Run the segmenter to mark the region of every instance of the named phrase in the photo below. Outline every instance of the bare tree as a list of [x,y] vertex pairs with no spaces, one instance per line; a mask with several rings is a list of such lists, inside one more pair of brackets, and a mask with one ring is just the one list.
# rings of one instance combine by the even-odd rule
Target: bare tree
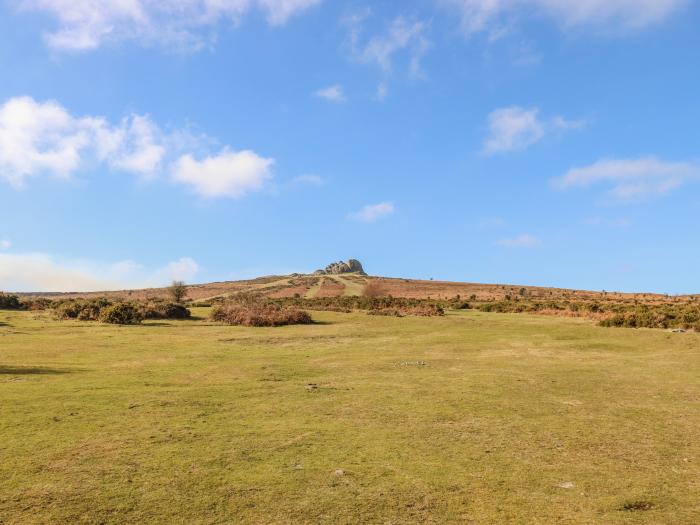
[[174,302],[178,303],[178,304],[183,302],[187,295],[187,288],[184,281],[180,281],[174,280],[168,289],[168,292]]
[[365,297],[381,297],[387,295],[384,287],[380,281],[374,280],[368,280],[363,289],[362,295]]

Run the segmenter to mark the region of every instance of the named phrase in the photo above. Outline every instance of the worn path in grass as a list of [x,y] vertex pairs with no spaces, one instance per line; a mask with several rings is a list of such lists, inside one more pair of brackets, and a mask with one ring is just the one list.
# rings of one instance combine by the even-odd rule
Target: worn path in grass
[[598,328],[580,320],[520,315],[452,313],[443,318],[385,318],[359,314],[314,313],[318,325],[275,328],[232,328],[201,320],[154,322],[130,328],[79,322],[57,322],[34,312],[0,313],[0,523],[603,523],[694,524],[700,520],[700,335]]

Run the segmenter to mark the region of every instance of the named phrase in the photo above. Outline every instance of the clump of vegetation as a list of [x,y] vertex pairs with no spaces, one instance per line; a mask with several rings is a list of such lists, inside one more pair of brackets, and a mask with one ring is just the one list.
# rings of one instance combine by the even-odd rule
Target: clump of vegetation
[[390,296],[370,297],[364,296],[348,296],[313,298],[294,297],[270,299],[281,306],[289,306],[306,309],[326,311],[349,312],[356,310],[371,312],[376,312],[376,315],[392,315],[385,312],[394,310],[403,315],[417,315],[421,316],[436,315],[443,315],[446,308],[470,308],[469,304],[456,298],[447,300],[438,300],[394,297]]
[[510,313],[533,313],[574,317],[584,317],[598,320],[600,326],[609,327],[677,329],[693,329],[700,332],[700,306],[692,300],[680,302],[667,300],[663,302],[649,303],[642,303],[637,300],[595,300],[589,301],[557,300],[537,301],[517,299],[509,300],[484,302],[476,306],[478,310],[485,312]]
[[155,301],[151,301],[141,306],[141,312],[144,319],[187,319],[191,317],[191,311],[181,304],[171,302]]
[[600,321],[600,326],[611,327],[640,328],[662,328],[667,329],[671,328],[690,329],[700,330],[700,309],[696,307],[687,306],[665,305],[660,307],[638,306],[633,310],[617,313]]
[[[55,302],[51,304],[56,319],[75,319],[83,321],[98,321],[116,324],[134,324],[144,319],[185,319],[191,316],[191,311],[181,304],[155,300],[143,303],[118,301],[114,301],[104,298],[97,298],[93,299],[68,299]],[[135,310],[138,314],[133,314],[130,310]],[[118,322],[122,318],[127,322]]]
[[23,308],[23,306],[19,299],[17,295],[5,294],[0,291],[0,309],[13,310],[18,310]]
[[125,325],[132,325],[141,323],[143,319],[143,314],[140,308],[136,305],[129,303],[117,303],[103,308],[99,316],[99,320],[103,323]]
[[53,301],[47,298],[26,298],[21,301],[24,309],[31,311],[41,311],[50,309],[53,305]]
[[112,301],[104,298],[98,298],[96,299],[82,300],[70,299],[56,302],[53,306],[54,316],[59,319],[76,319],[86,321],[95,321],[99,320],[102,309],[113,305]]
[[247,302],[230,302],[219,305],[214,308],[210,316],[212,320],[232,325],[261,327],[266,326],[277,326],[301,324],[312,324],[312,318],[308,312],[294,308],[282,307],[273,303],[245,301]]

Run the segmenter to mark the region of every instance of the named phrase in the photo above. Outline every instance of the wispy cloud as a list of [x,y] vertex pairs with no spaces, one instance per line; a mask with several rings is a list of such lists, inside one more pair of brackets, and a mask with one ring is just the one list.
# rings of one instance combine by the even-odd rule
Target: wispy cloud
[[314,174],[302,174],[292,179],[292,182],[296,184],[303,184],[315,186],[320,186],[324,184],[324,180],[321,176]]
[[388,95],[389,91],[387,83],[383,81],[378,84],[376,91],[376,99],[380,101],[384,101]]
[[68,179],[82,170],[99,165],[111,170],[152,178],[165,174],[176,182],[188,185],[201,195],[208,197],[239,197],[261,188],[272,177],[271,166],[275,161],[248,150],[236,151],[226,147],[213,154],[208,151],[212,140],[206,137],[193,137],[185,130],[165,132],[147,115],[133,114],[114,124],[99,116],[74,116],[57,102],[38,102],[29,97],[17,97],[9,100],[0,107],[0,178],[17,189],[25,186],[28,179],[42,175]]
[[528,234],[523,234],[513,238],[508,238],[499,240],[495,242],[496,245],[504,247],[519,248],[530,248],[535,247],[541,244],[540,239],[532,235]]
[[546,17],[552,20],[565,31],[584,28],[596,31],[604,31],[613,29],[630,31],[643,29],[662,22],[688,4],[690,0],[499,0],[441,0],[442,4],[452,7],[460,16],[462,29],[467,36],[486,32],[492,40],[500,37],[520,18],[531,16]]
[[[385,75],[389,75],[394,69],[394,64],[399,56],[404,56],[406,60],[409,74],[414,77],[420,77],[424,75],[421,63],[424,56],[432,45],[427,36],[428,30],[428,25],[425,21],[399,16],[392,20],[385,32],[366,38],[363,43],[364,23],[371,14],[371,10],[364,10],[348,17],[344,20],[350,31],[350,44],[353,57],[359,62],[378,66]],[[380,88],[377,93],[380,100],[387,95],[385,83],[384,88]]]
[[382,202],[377,204],[367,205],[363,207],[359,210],[348,215],[350,219],[362,222],[371,223],[376,221],[381,218],[391,215],[396,211],[394,204],[391,202]]
[[7,249],[11,248],[12,244],[11,241],[10,241],[6,239],[0,239],[0,249]]
[[40,12],[50,15],[56,22],[57,28],[43,36],[51,48],[67,51],[83,51],[96,49],[106,43],[133,41],[144,45],[159,44],[190,49],[200,48],[215,37],[213,31],[221,21],[227,21],[232,25],[237,25],[247,13],[257,9],[264,13],[269,24],[273,26],[283,25],[293,16],[313,6],[320,4],[321,0],[125,0],[92,0],[88,1],[66,0],[24,0],[19,4],[22,10]]
[[482,150],[484,154],[489,155],[523,150],[540,141],[549,133],[582,128],[587,122],[583,120],[573,121],[560,116],[556,116],[550,119],[542,119],[538,108],[524,108],[517,106],[495,109],[489,114],[488,119],[489,134],[484,143]]
[[635,159],[602,159],[588,166],[573,168],[562,176],[553,180],[555,186],[560,188],[579,187],[587,187],[597,184],[609,185],[608,196],[617,201],[629,201],[649,198],[663,195],[691,180],[696,180],[700,178],[700,164],[688,162],[672,162],[664,161],[656,157],[643,157]]
[[346,97],[344,93],[343,88],[339,84],[335,84],[318,90],[315,92],[315,96],[333,102],[340,103],[346,101]]
[[586,225],[591,226],[598,226],[608,228],[629,228],[632,224],[632,220],[625,218],[608,218],[597,216],[591,216],[593,217],[588,217],[582,222]]
[[197,275],[200,269],[196,261],[187,257],[168,263],[161,268],[149,271],[139,264],[132,261],[120,261],[113,263],[102,263],[94,261],[74,260],[65,260],[41,253],[4,254],[0,252],[0,289],[15,291],[76,292],[124,289],[157,286],[162,286],[174,279],[190,281]]

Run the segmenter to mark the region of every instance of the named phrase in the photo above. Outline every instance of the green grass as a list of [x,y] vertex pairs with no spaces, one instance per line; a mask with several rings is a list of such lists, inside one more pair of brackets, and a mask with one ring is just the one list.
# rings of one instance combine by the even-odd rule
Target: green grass
[[700,520],[700,334],[599,328],[586,321],[539,316],[461,312],[441,318],[389,318],[357,314],[313,313],[318,325],[275,328],[223,327],[204,320],[148,322],[141,326],[118,327],[86,322],[57,322],[38,312],[0,312],[0,523],[605,523],[694,524]]

